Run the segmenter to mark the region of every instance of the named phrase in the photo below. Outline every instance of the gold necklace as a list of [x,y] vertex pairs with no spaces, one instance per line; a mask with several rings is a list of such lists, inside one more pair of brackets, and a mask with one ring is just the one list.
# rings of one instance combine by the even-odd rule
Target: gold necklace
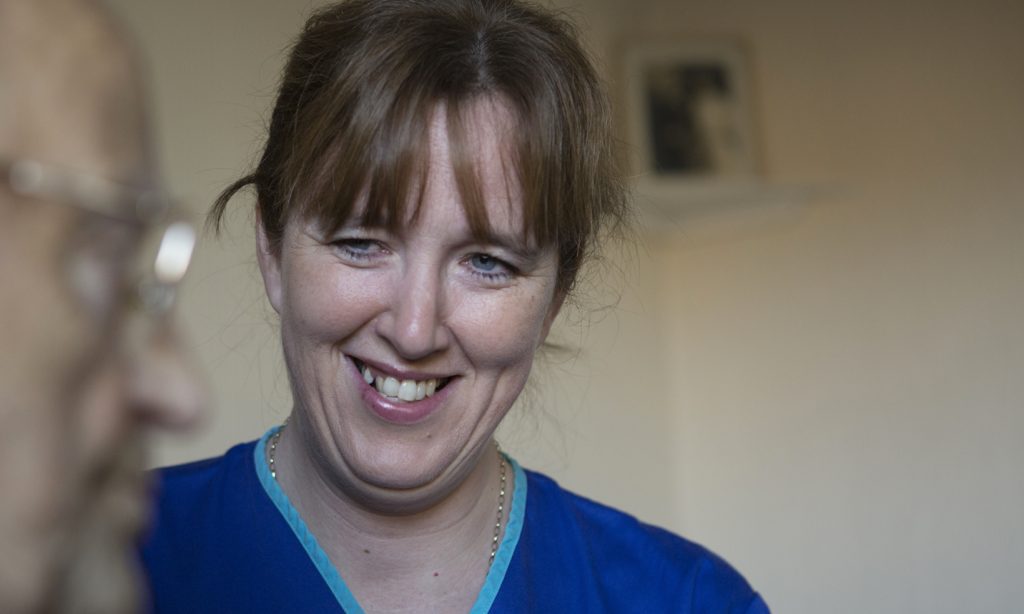
[[[501,452],[499,445],[495,441],[495,447],[499,461],[500,483],[497,514],[488,562],[488,567],[492,564],[498,549],[504,513],[504,507],[507,481],[505,457]],[[286,420],[270,439],[269,460],[269,469],[273,480],[277,480],[276,472],[275,455],[277,446],[288,421]]]

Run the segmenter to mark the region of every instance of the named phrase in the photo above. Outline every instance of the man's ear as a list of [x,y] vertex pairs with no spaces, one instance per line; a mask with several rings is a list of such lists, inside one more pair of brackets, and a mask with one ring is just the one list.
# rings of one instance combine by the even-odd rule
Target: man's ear
[[270,303],[277,313],[281,314],[283,291],[283,285],[280,253],[275,251],[270,240],[267,235],[258,206],[256,212],[256,238],[258,263],[264,283],[266,293]]

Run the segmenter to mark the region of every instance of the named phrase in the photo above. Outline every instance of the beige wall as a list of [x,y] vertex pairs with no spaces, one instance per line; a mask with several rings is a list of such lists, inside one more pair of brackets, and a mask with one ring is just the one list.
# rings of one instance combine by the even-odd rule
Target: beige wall
[[[682,230],[652,238],[625,269],[626,289],[618,311],[593,317],[578,357],[541,366],[531,405],[502,440],[526,464],[547,470],[571,487],[684,533],[720,552],[742,569],[778,612],[1006,612],[1024,604],[1024,445],[1024,137],[1024,5],[1012,2],[661,1],[618,3],[606,0],[572,9],[584,18],[595,49],[603,53],[623,40],[694,33],[739,36],[753,51],[765,165],[771,181],[818,188],[821,196],[799,207],[768,209],[755,206],[682,220]],[[225,2],[121,0],[114,3],[138,31],[151,57],[166,166],[173,184],[200,209],[253,157],[284,47],[310,3],[274,0]],[[253,262],[250,225],[241,200],[224,239],[205,243],[185,293],[183,313],[214,387],[218,409],[199,438],[158,442],[157,462],[171,462],[219,453],[231,443],[254,437],[286,414],[288,398],[270,309],[264,303]],[[562,326],[561,338],[580,339],[580,327]]]

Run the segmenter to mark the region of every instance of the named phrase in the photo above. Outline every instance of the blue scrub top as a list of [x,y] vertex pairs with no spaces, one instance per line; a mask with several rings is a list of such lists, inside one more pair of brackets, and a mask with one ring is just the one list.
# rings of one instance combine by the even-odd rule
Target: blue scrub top
[[[222,457],[159,470],[161,484],[153,527],[141,551],[155,613],[206,613],[363,612],[342,578],[345,570],[336,570],[265,465],[264,447],[274,428],[258,441],[235,446]],[[713,614],[768,614],[764,601],[729,564],[701,546],[608,507],[563,490],[550,478],[522,468],[509,458],[515,474],[515,486],[504,536],[472,612],[667,612]]]

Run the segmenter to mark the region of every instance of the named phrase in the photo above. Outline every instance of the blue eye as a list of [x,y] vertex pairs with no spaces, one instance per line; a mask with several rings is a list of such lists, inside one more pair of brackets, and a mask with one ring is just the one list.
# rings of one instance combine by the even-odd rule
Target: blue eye
[[374,242],[367,239],[349,239],[342,242],[345,248],[354,252],[370,252],[374,246]]
[[472,274],[488,283],[505,283],[518,274],[518,270],[508,262],[485,253],[470,254],[463,262],[469,267]]
[[362,261],[371,260],[384,254],[385,250],[384,246],[379,242],[373,239],[355,238],[345,238],[330,242],[344,257],[354,261]]
[[489,273],[493,272],[497,268],[501,266],[502,262],[495,258],[485,254],[476,254],[470,257],[470,262],[474,268],[482,272]]

